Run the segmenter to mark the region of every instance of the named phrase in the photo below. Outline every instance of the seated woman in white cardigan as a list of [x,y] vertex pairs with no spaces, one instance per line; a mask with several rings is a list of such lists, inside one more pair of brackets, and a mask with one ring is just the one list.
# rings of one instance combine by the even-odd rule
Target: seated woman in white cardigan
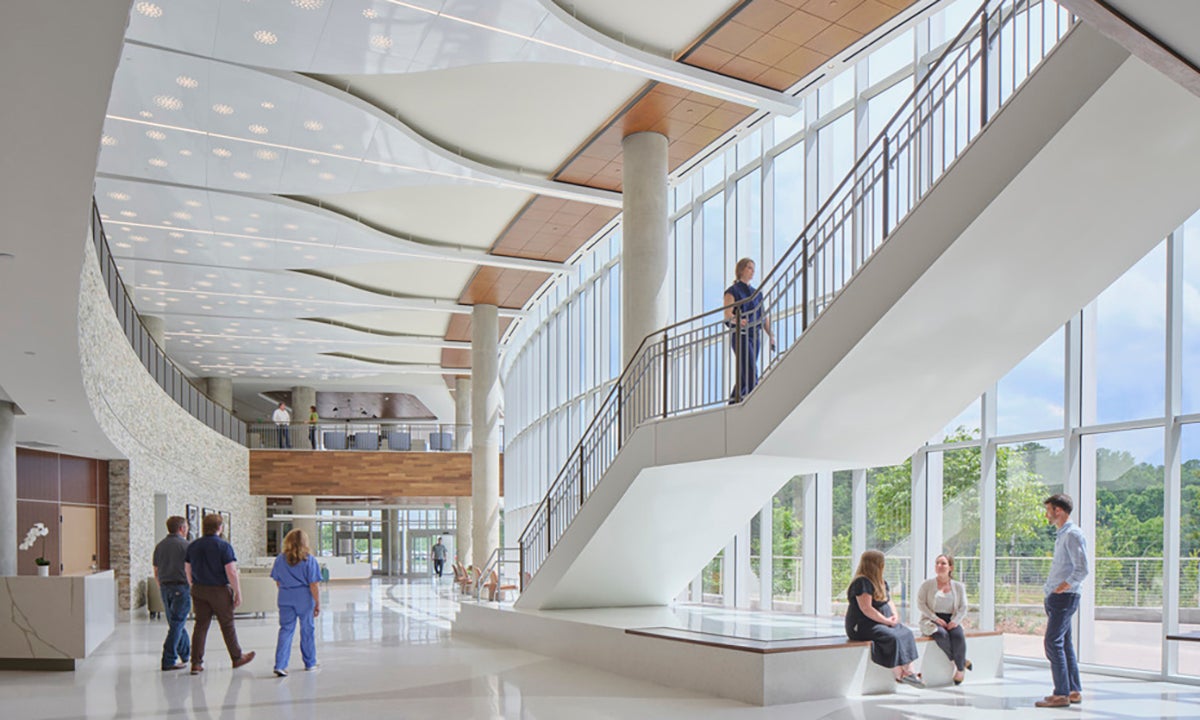
[[950,555],[942,554],[935,559],[935,577],[925,581],[918,590],[917,603],[921,614],[920,627],[923,634],[930,636],[953,663],[956,670],[952,679],[956,685],[963,681],[964,670],[972,668],[971,662],[966,659],[966,638],[961,624],[968,611],[965,584],[953,579],[954,560]]

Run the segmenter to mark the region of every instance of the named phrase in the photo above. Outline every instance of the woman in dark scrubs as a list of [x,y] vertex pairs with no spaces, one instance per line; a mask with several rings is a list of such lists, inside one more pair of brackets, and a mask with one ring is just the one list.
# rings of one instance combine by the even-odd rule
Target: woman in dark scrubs
[[[724,292],[725,324],[731,329],[731,345],[735,358],[735,383],[730,400],[731,404],[739,402],[753,390],[758,380],[758,355],[761,342],[761,331],[767,334],[771,350],[775,350],[775,343],[766,310],[763,306],[761,294],[750,283],[755,273],[755,262],[749,258],[742,258],[736,263],[735,270],[736,281]],[[736,311],[733,303],[738,303]]]

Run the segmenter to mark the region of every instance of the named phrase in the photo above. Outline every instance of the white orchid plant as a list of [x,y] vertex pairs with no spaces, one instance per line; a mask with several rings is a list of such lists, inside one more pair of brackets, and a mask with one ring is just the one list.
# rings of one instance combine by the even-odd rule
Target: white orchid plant
[[39,538],[42,538],[41,547],[41,553],[39,557],[35,558],[35,564],[39,566],[47,566],[51,563],[44,557],[45,553],[45,538],[49,533],[49,529],[45,524],[38,522],[32,527],[28,531],[23,542],[19,545],[20,551],[29,550]]

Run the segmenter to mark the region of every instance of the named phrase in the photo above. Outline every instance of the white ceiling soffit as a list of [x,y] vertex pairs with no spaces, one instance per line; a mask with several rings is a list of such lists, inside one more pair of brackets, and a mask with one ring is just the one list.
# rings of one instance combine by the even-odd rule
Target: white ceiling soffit
[[291,194],[339,193],[409,184],[446,183],[495,183],[497,179],[468,168],[413,140],[393,122],[383,122],[375,113],[342,100],[333,94],[266,72],[163,50],[130,44],[124,49],[109,104],[99,164],[99,172],[243,192]]
[[379,311],[347,312],[326,316],[327,319],[357,327],[367,328],[375,331],[391,333],[412,333],[424,335],[445,335],[449,321],[449,315],[441,315],[402,310],[395,311]]
[[619,68],[723,98],[778,112],[792,113],[795,107],[785,95],[698,69],[694,71],[654,55],[631,49],[627,53],[600,33],[582,33],[569,15],[544,0],[298,0],[273,2],[157,0],[135,3],[128,32],[129,39],[249,65],[315,73],[344,74],[416,72],[492,62],[548,62]]
[[276,342],[283,338],[293,349],[323,353],[342,351],[352,352],[385,344],[406,347],[469,348],[469,343],[447,341],[443,338],[450,314],[413,313],[409,325],[423,333],[406,335],[374,334],[351,327],[309,320],[240,319],[231,317],[171,315],[166,317],[166,342],[171,346],[188,345],[231,353],[264,352],[282,343]]
[[[403,237],[399,228],[388,228],[400,237],[376,230],[340,213],[306,203],[270,195],[247,195],[100,175],[96,181],[96,197],[115,256],[121,258],[161,260],[193,265],[271,269],[322,268],[334,265],[386,262],[415,258],[438,259],[473,268],[479,264],[553,272],[564,270],[562,264],[490,255],[472,244],[455,243],[455,237],[437,237],[434,242]],[[419,197],[443,194],[450,198],[461,192],[469,199],[496,197],[530,197],[520,192],[470,188],[419,187],[408,189]],[[437,230],[424,215],[420,230]],[[502,222],[506,223],[521,205],[517,205]],[[404,225],[402,218],[396,217],[391,224]],[[351,215],[361,208],[351,207]],[[456,209],[452,216],[463,215]]]
[[381,363],[394,363],[440,365],[441,361],[441,350],[437,348],[419,348],[399,346],[398,347],[377,345],[369,348],[346,349],[339,351],[352,354],[363,358],[377,361]]
[[487,250],[520,210],[534,196],[522,191],[500,188],[424,186],[313,198],[338,212],[391,232],[414,235],[455,245]]
[[380,75],[331,76],[323,79],[338,87],[352,87],[352,92],[394,113],[402,122],[446,148],[462,152],[488,164],[544,175],[549,175],[596,130],[598,119],[614,115],[645,83],[645,79],[632,74],[578,66],[537,63],[496,63],[417,73]]
[[673,57],[688,46],[736,4],[736,0],[657,0],[653,3],[642,0],[545,0],[554,3],[581,21],[626,45],[667,57]]
[[405,260],[405,261],[326,268],[322,271],[347,283],[419,298],[439,298],[449,300],[457,300],[475,272],[475,267],[430,260]]
[[1192,0],[1157,0],[1153,2],[1132,2],[1128,0],[1109,0],[1109,4],[1118,12],[1135,23],[1157,40],[1195,66],[1200,67],[1200,38],[1195,31],[1200,25],[1200,4]]
[[[363,392],[408,393],[414,395],[439,418],[455,418],[455,406],[442,375],[434,374],[412,374],[389,371],[386,366],[374,366],[375,373],[364,378],[331,378],[320,383],[319,392]],[[235,383],[235,396],[239,401],[252,406],[263,405],[257,394],[271,391],[290,390],[293,384],[254,378],[244,378]],[[470,375],[469,370],[447,370],[447,374]]]

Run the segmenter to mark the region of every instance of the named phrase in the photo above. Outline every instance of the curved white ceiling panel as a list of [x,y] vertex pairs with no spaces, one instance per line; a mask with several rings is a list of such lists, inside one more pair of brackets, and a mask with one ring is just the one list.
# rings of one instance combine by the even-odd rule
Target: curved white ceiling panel
[[347,283],[413,297],[456,300],[475,272],[475,268],[468,265],[446,263],[434,260],[403,260],[405,261],[323,268],[323,272]]
[[425,335],[445,335],[450,316],[406,310],[360,311],[356,312],[351,310],[323,316],[330,320],[347,324],[357,327],[363,327],[382,332],[413,333]]
[[487,163],[549,175],[596,130],[597,119],[612,116],[645,84],[644,78],[622,72],[569,65],[528,62],[509,62],[468,66],[429,72],[379,75],[342,75],[325,77],[326,82],[339,87],[353,86],[355,93],[396,114],[400,120],[446,148],[460,148],[472,156],[484,158]]
[[519,190],[483,187],[449,187],[433,185],[339,195],[324,195],[314,198],[341,213],[399,234],[404,233],[461,246],[488,249],[521,209],[534,196]]
[[127,45],[113,85],[99,163],[99,172],[243,192],[290,194],[336,193],[429,183],[497,183],[497,179],[480,174],[432,151],[379,117],[332,94],[277,75],[230,64],[137,45]]
[[735,4],[729,0],[657,0],[653,3],[642,0],[544,0],[555,3],[584,22],[625,44],[670,57],[677,54],[700,36]]

